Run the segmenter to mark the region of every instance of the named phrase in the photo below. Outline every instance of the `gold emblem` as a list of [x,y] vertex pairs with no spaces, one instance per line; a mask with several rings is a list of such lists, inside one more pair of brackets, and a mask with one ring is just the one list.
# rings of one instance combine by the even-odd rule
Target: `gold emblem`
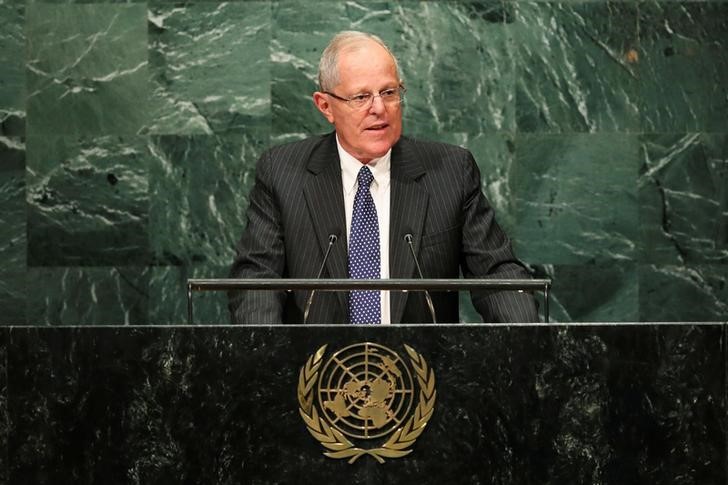
[[[320,347],[307,361],[299,373],[298,396],[300,413],[310,433],[328,450],[324,454],[330,458],[341,459],[348,458],[351,464],[363,455],[370,455],[382,464],[386,458],[400,458],[412,452],[410,448],[421,434],[433,413],[436,397],[434,372],[430,369],[422,356],[409,346],[404,345],[417,383],[416,390],[410,367],[396,352],[379,344],[364,342],[346,347],[336,352],[324,364],[323,359],[327,345]],[[384,439],[377,447],[363,447],[368,442],[375,439]]]

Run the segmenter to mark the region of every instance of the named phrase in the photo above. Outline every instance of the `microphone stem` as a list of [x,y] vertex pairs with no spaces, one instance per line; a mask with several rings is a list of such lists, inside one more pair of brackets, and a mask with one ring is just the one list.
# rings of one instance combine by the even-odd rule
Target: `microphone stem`
[[[424,279],[418,260],[414,251],[412,240],[412,236],[408,233],[405,237],[405,239],[408,244],[419,275],[420,279]],[[425,295],[427,304],[432,318],[432,322],[436,324],[436,316],[433,302],[430,295],[428,290],[424,290]]]
[[[324,269],[327,260],[334,243],[337,241],[337,236],[333,234],[329,235],[329,243],[326,251],[321,265],[318,272],[316,279],[320,279]],[[303,324],[306,324],[315,293],[315,289],[311,291],[311,292],[304,310]]]

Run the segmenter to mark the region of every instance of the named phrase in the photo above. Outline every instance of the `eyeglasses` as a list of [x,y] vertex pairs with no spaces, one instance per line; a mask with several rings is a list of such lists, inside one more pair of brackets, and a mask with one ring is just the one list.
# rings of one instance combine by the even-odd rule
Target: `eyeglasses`
[[374,97],[380,97],[383,103],[387,105],[394,106],[400,104],[403,100],[406,90],[404,86],[398,86],[400,87],[385,89],[377,94],[369,93],[361,93],[347,98],[339,96],[329,91],[324,91],[325,94],[329,95],[338,100],[345,102],[354,109],[359,110],[368,109],[373,103]]

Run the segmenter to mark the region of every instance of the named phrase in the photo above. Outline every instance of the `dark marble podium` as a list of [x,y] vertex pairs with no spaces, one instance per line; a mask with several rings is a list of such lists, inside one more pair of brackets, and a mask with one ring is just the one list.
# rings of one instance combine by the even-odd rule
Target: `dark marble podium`
[[[2,376],[2,484],[284,484],[344,483],[359,484],[726,484],[726,324],[465,325],[353,326],[6,327],[0,330]],[[406,342],[422,354],[436,374],[438,399],[433,417],[409,456],[380,463],[365,455],[353,464],[324,457],[321,446],[308,432],[299,414],[296,390],[299,370],[311,354],[324,343],[332,349],[367,340],[400,350]]]

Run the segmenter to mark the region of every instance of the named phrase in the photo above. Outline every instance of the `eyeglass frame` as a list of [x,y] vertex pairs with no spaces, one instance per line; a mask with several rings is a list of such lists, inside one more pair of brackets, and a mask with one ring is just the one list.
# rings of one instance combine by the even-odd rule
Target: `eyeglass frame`
[[[375,97],[381,97],[382,91],[387,91],[391,89],[399,91],[399,105],[403,102],[406,89],[404,85],[400,84],[395,88],[390,88],[380,91],[376,94],[372,93],[359,93],[347,98],[339,96],[329,91],[321,91],[324,93],[336,99],[344,102],[353,109],[358,110],[362,110],[370,108],[373,104]],[[355,106],[351,104],[355,97],[364,95],[365,94],[369,96],[371,100],[359,107]],[[386,106],[386,102],[382,98],[382,101]]]

